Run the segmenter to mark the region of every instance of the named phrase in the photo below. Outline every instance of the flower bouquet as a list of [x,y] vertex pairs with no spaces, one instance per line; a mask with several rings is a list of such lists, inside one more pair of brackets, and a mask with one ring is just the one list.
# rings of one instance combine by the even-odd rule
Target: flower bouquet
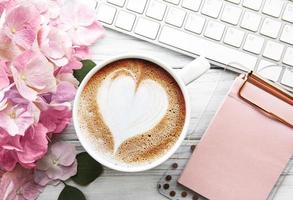
[[[70,144],[63,142],[51,142],[54,136],[61,133],[71,120],[71,102],[74,98],[79,81],[73,75],[85,65],[93,65],[91,61],[87,60],[90,56],[89,46],[93,44],[103,36],[104,30],[100,23],[96,20],[95,12],[87,6],[88,1],[68,2],[61,0],[0,0],[0,200],[20,199],[31,200],[36,199],[47,184],[57,184],[72,177],[76,182],[84,185],[90,182],[82,179],[83,175],[78,166],[87,162],[87,166],[79,167],[84,169],[88,166],[102,168],[84,153],[78,155],[76,160],[75,148]],[[65,199],[69,193],[78,192],[77,199],[85,199],[78,189],[68,185],[64,182],[66,186],[58,198]]]

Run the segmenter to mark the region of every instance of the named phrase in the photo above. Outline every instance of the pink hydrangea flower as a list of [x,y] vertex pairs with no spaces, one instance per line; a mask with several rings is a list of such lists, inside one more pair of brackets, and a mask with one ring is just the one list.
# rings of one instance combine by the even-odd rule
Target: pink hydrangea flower
[[45,27],[41,29],[38,35],[38,41],[41,52],[52,62],[58,66],[58,67],[63,66],[68,64],[70,59],[71,59],[72,49],[72,42],[66,32],[63,31],[54,27],[45,26]]
[[4,25],[3,30],[3,31],[8,38],[14,43],[25,49],[29,49],[31,48],[36,37],[36,34],[38,30],[40,25],[40,21],[39,20],[40,18],[39,13],[35,7],[33,6],[28,5],[24,6],[25,5],[20,5],[10,10],[7,14]]
[[43,187],[35,183],[33,177],[33,171],[24,169],[19,166],[17,167],[16,167],[14,171],[4,173],[1,179],[0,180],[0,199],[5,200],[35,200],[43,190]]
[[20,96],[16,90],[13,83],[0,91],[0,127],[7,131],[10,136],[22,135],[23,136],[26,130],[34,123],[38,122],[40,113],[40,110],[33,103],[28,101]]
[[36,161],[43,157],[47,151],[48,144],[47,135],[48,131],[43,125],[39,123],[30,127],[23,136],[16,136],[12,137],[4,130],[0,128],[0,138],[2,142],[0,144],[0,168],[4,170],[9,171],[13,170],[17,162],[26,168],[34,168],[36,165]]
[[73,176],[77,173],[77,162],[75,158],[76,154],[74,146],[68,143],[64,142],[56,142],[50,146],[48,153],[46,154],[44,158],[39,161],[38,160],[37,167],[35,173],[35,182],[43,186],[49,184],[50,184],[55,181],[62,180],[64,181]]
[[60,15],[61,5],[63,5],[64,1],[62,0],[32,0],[33,3],[41,14],[41,24],[48,24],[52,23],[52,21],[56,20],[59,16]]
[[44,106],[42,109],[43,110],[41,113],[40,118],[40,122],[47,128],[49,132],[54,133],[61,133],[67,126],[70,122],[72,115],[71,109],[71,105],[68,101],[63,103],[49,104]]
[[0,113],[0,127],[4,129],[12,136],[18,135],[22,135],[23,136],[25,132],[34,122],[34,116],[32,110],[31,104],[23,105],[14,105],[10,102],[9,101],[6,105],[5,109],[1,110]]
[[[11,171],[19,164],[24,168],[36,168],[36,162],[44,156],[47,151],[48,139],[55,133],[61,133],[71,120],[71,102],[75,95],[78,82],[73,75],[73,71],[82,67],[81,59],[89,58],[89,46],[103,35],[104,30],[100,23],[95,19],[95,12],[88,7],[89,2],[76,1],[64,5],[64,0],[0,0],[0,170]],[[5,188],[5,194],[8,199],[31,199],[35,197],[28,197],[22,192],[15,196],[14,188]],[[68,168],[69,172],[60,172],[56,175],[62,179],[72,173],[77,163],[73,162],[70,166],[61,161],[61,169]],[[92,0],[94,6],[96,1]],[[55,177],[51,174],[49,178]]]
[[67,4],[63,7],[60,16],[60,25],[64,30],[68,32],[72,40],[74,45],[82,46],[87,45],[85,46],[91,45],[97,41],[97,40],[103,36],[104,32],[102,25],[98,22],[96,18],[96,14],[93,9],[91,9],[87,6],[78,2],[74,2],[76,3]]
[[56,80],[54,76],[54,69],[53,65],[49,63],[45,57],[38,53],[31,51],[26,51],[18,57],[13,63],[11,67],[12,74],[18,90],[21,95],[25,98],[31,101],[36,100],[38,94],[43,93],[50,92],[54,92],[56,88]]
[[20,138],[20,143],[23,151],[17,152],[18,161],[22,164],[21,165],[27,168],[31,168],[35,167],[35,162],[44,156],[47,151],[48,143],[47,136],[48,130],[43,125],[39,123],[31,127],[26,133],[24,137]]

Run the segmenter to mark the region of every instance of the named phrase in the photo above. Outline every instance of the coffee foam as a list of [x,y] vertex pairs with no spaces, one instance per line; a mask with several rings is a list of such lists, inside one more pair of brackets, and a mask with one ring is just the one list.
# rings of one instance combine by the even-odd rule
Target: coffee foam
[[91,78],[82,91],[78,108],[78,113],[81,130],[91,145],[92,149],[111,162],[116,163],[123,163],[128,166],[138,165],[158,158],[168,151],[177,140],[181,133],[185,119],[185,106],[183,94],[175,80],[165,70],[153,63],[144,60],[136,59],[124,59],[107,65],[100,70]]
[[114,141],[114,154],[121,144],[127,139],[145,132],[156,126],[164,116],[168,107],[168,96],[164,88],[158,83],[152,80],[144,80],[140,81],[132,72],[126,69],[119,69],[114,71],[102,81],[100,87],[98,88],[96,101],[105,123],[110,130]]

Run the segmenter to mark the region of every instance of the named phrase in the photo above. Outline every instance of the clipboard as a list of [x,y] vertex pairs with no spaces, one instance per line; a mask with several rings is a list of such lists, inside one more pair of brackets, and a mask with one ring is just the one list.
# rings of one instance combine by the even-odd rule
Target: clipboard
[[192,155],[178,181],[181,184],[204,197],[211,200],[266,200],[293,153],[293,98],[292,94],[251,72],[250,74],[241,75],[237,78],[224,101]]

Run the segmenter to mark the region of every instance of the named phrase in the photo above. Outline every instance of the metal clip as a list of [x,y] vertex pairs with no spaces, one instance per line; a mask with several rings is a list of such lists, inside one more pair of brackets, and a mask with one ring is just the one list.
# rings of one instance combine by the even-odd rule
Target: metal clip
[[[272,118],[279,121],[284,124],[292,128],[293,128],[293,122],[287,121],[287,119],[285,119],[270,111],[253,102],[242,95],[242,91],[246,83],[248,82],[256,86],[262,90],[276,97],[292,106],[293,106],[293,98],[293,94],[285,90],[279,86],[269,81],[262,78],[254,72],[249,72],[245,77],[245,81],[241,87],[238,92],[238,96],[243,100],[251,105],[260,109],[270,116]],[[292,113],[293,111],[293,107],[292,108]]]

